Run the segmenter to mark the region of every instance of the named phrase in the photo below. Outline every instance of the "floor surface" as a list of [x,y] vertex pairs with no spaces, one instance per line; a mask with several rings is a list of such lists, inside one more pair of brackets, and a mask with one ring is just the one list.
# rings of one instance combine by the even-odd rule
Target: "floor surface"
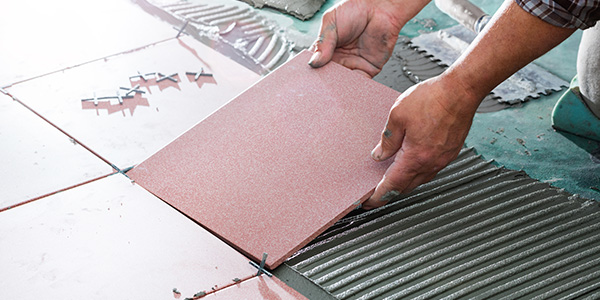
[[[139,1],[115,0],[92,3],[65,0],[48,3],[40,1],[7,4],[0,20],[0,34],[3,38],[0,48],[0,122],[1,162],[5,167],[0,188],[0,240],[7,241],[0,249],[0,298],[13,299],[53,298],[80,299],[82,295],[94,299],[143,298],[182,299],[200,292],[216,296],[239,287],[251,298],[261,299],[265,295],[302,298],[277,282],[255,277],[256,271],[247,258],[147,191],[132,183],[123,173],[173,140],[258,80],[260,76],[184,34],[175,40],[179,28],[142,9]],[[474,125],[466,142],[486,158],[512,169],[523,169],[532,177],[591,199],[600,200],[600,168],[597,143],[552,131],[548,115],[559,96],[557,92],[502,111],[476,115]],[[581,34],[577,34],[536,62],[567,81],[575,74],[576,47]],[[318,30],[321,11],[311,21],[302,22],[268,9],[258,13],[265,18],[293,31],[297,48],[308,46]],[[404,28],[403,33],[410,37],[457,24],[442,14],[431,4]],[[495,10],[501,1],[476,0],[488,12]],[[328,1],[323,9],[333,6],[337,1]]]
[[3,245],[0,249],[0,263],[1,269],[0,294],[3,299],[75,299],[83,297],[95,299],[169,299],[173,297],[172,289],[176,288],[187,298],[200,291],[210,291],[235,284],[234,279],[247,280],[256,275],[256,269],[248,264],[248,259],[211,234],[146,191],[121,174],[116,174],[3,212],[0,216],[0,233]]
[[[132,2],[122,0],[86,5],[66,0],[50,3],[9,4],[11,14],[4,13],[0,27],[5,38],[0,49],[1,64],[0,133],[3,171],[0,198],[0,288],[1,299],[139,299],[183,299],[206,294],[216,296],[223,290],[223,296],[242,293],[253,299],[300,299],[304,298],[277,280],[263,279],[247,258],[202,227],[133,182],[124,173],[213,112],[258,80],[260,76],[185,34],[176,39],[177,29],[144,11]],[[20,28],[14,28],[24,20],[30,21]]]

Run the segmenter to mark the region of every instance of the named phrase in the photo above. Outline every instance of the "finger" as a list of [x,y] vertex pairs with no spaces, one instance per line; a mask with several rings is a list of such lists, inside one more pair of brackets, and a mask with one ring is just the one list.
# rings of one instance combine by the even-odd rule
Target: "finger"
[[366,77],[370,79],[372,78],[372,76],[366,72],[360,69],[355,69],[351,70],[358,74],[362,76]]
[[347,54],[336,52],[331,59],[336,62],[337,62],[347,68],[358,72],[362,75],[372,78],[380,72],[381,70],[375,66],[366,59],[360,56]]
[[431,181],[435,176],[435,174],[420,174],[410,181],[405,187],[397,186],[390,184],[389,180],[383,179],[382,180],[371,197],[366,201],[362,204],[362,208],[367,210],[383,206],[389,203],[389,201],[393,200],[398,197],[402,194],[406,194],[411,192],[417,187],[424,183]]
[[429,173],[425,174],[420,174],[415,177],[410,183],[406,185],[402,192],[405,193],[409,193],[413,191],[414,189],[422,184],[430,181],[435,177],[436,173]]
[[381,180],[372,196],[366,201],[362,204],[362,208],[367,210],[383,206],[384,205],[394,198],[401,194],[397,191],[393,190],[389,190],[386,186],[387,184],[384,178]]
[[319,32],[319,36],[309,49],[314,52],[309,62],[309,66],[316,68],[323,66],[331,60],[338,41],[337,29],[336,25],[335,10],[330,10],[324,14]]
[[400,122],[394,118],[396,107],[395,105],[390,112],[385,128],[382,132],[380,141],[376,147],[372,150],[371,155],[374,160],[378,161],[382,161],[387,159],[394,155],[401,148],[405,134],[403,126],[401,126]]
[[380,207],[387,204],[390,201],[400,196],[404,187],[400,186],[395,186],[388,176],[384,176],[375,189],[374,193],[368,200],[363,203],[363,209],[370,209]]
[[404,191],[406,187],[413,179],[417,175],[415,171],[410,170],[407,166],[407,164],[403,162],[404,153],[399,153],[387,170],[381,181],[378,184],[370,198],[362,205],[365,209],[377,207],[384,205],[390,200],[399,195]]
[[421,184],[431,181],[442,168],[440,164],[436,164],[431,160],[436,160],[433,157],[422,159],[401,150],[396,157],[377,186],[372,196],[367,200],[363,206],[366,209],[377,207],[384,205],[389,201],[401,194],[409,193]]

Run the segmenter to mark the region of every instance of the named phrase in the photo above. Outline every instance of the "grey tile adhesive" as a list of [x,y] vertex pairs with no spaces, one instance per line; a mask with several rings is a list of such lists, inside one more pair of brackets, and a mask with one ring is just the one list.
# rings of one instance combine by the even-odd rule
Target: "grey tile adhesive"
[[[396,44],[392,55],[379,74],[372,79],[398,91],[403,92],[411,86],[415,84],[441,74],[447,68],[438,64],[436,59],[422,50],[414,46],[410,38],[404,36],[400,36]],[[507,103],[499,101],[499,97],[489,93],[483,100],[478,108],[477,113],[498,111],[511,106]]]
[[306,20],[312,18],[316,12],[320,10],[321,6],[324,4],[325,0],[240,0],[252,5],[257,8],[262,8],[263,6],[270,7],[289,14],[294,16],[301,20]]
[[293,56],[294,43],[288,40],[282,29],[258,14],[256,10],[241,2],[237,5],[208,4],[198,0],[194,1],[178,1],[138,0],[142,6],[163,19],[182,27],[186,24],[182,31],[205,43],[210,45],[216,50],[230,57],[239,63],[260,74],[268,73],[284,63]]
[[[548,95],[551,93],[562,90],[563,87],[567,87],[569,83],[538,66],[534,63],[530,63],[493,89],[492,93],[497,97],[498,101],[504,102],[512,104],[526,101],[531,98],[539,98],[541,94]],[[448,66],[452,65],[467,48],[477,35],[461,25],[457,25],[439,31],[420,35],[412,40],[412,45],[427,53],[439,61],[440,64]]]
[[[438,174],[434,180],[421,186],[411,193],[383,207],[370,211],[357,211],[345,217],[293,256],[280,268],[319,288],[324,296],[335,299],[571,299],[600,299],[600,207],[598,202],[581,198],[528,177],[525,173],[497,167],[492,161],[485,161],[471,149],[464,149],[456,160]],[[286,280],[286,276],[281,276],[292,287],[302,289],[300,280]]]

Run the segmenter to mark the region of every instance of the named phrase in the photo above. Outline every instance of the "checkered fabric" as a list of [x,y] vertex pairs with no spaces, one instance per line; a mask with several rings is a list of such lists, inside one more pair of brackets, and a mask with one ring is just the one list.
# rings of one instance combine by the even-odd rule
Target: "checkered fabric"
[[595,25],[596,21],[600,19],[600,0],[515,0],[518,5],[531,14],[553,25],[566,28],[573,28],[586,29]]

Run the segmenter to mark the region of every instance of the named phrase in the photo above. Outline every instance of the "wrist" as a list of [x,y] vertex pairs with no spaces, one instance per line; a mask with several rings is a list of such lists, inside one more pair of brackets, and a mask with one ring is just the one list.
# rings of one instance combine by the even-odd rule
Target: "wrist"
[[442,104],[451,114],[464,117],[472,117],[475,113],[481,102],[489,92],[482,89],[477,86],[472,84],[454,72],[445,72],[439,76],[440,85],[445,94],[452,96],[448,97],[443,97],[439,100],[446,102]]
[[[391,10],[385,11],[383,13],[390,13],[392,17],[396,20],[401,29],[407,22],[416,16],[431,0],[382,0],[379,5],[374,6],[377,7],[386,7]],[[387,3],[387,6],[382,4]]]

